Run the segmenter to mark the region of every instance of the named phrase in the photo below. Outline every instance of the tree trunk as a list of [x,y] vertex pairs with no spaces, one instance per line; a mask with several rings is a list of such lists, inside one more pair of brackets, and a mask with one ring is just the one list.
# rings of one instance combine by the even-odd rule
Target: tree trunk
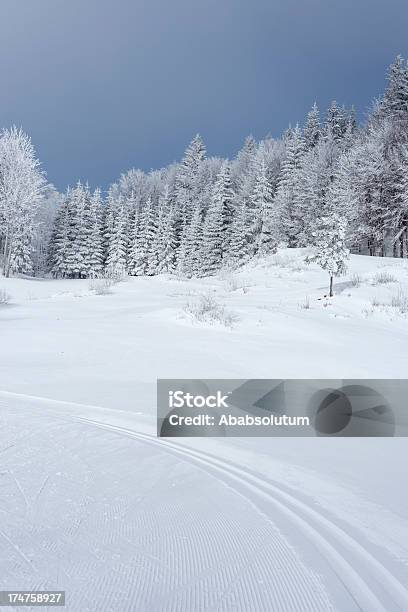
[[330,282],[329,297],[332,297],[333,295],[333,275],[331,275],[330,278]]

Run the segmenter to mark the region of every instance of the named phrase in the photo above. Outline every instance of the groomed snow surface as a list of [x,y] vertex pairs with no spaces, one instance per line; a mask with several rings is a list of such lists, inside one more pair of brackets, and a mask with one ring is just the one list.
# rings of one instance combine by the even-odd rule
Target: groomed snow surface
[[289,250],[213,278],[186,281],[175,277],[130,278],[113,286],[103,296],[86,280],[0,279],[0,289],[10,294],[9,304],[0,305],[0,589],[66,590],[67,610],[77,612],[314,611],[408,611],[408,497],[406,483],[407,442],[404,438],[374,439],[311,438],[159,439],[155,437],[156,378],[404,378],[408,370],[408,262],[352,255],[347,276],[337,279],[334,298],[327,298],[328,275],[304,263],[305,251]]

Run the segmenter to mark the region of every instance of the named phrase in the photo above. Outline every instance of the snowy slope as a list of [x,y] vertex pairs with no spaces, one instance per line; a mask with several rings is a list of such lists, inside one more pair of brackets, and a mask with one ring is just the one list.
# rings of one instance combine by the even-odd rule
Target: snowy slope
[[[250,265],[238,273],[187,282],[173,277],[133,278],[114,286],[112,295],[93,295],[86,281],[0,279],[0,284],[12,297],[9,305],[0,307],[0,412],[2,431],[0,588],[65,588],[69,611],[198,610],[408,610],[408,497],[404,486],[407,444],[404,439],[224,439],[158,440],[154,437],[155,387],[156,377],[405,377],[407,369],[407,320],[401,295],[408,291],[408,267],[404,261],[353,256],[348,275],[337,282],[335,298],[324,299],[328,278],[317,268],[304,265],[304,252],[291,250]],[[187,301],[195,305],[202,293],[212,295],[237,317],[232,327],[192,320],[183,308]]]

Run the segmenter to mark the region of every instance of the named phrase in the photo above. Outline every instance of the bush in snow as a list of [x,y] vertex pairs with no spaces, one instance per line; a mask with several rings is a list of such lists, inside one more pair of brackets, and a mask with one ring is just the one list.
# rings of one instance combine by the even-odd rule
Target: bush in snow
[[102,278],[94,278],[89,281],[89,290],[93,292],[97,295],[107,295],[112,293],[111,288],[114,282],[110,278],[104,277]]
[[10,299],[11,299],[10,296],[4,289],[0,289],[0,305],[4,305],[9,303]]
[[397,294],[392,297],[391,302],[391,306],[396,309],[397,309],[400,314],[407,314],[408,312],[408,295],[404,291],[400,289]]
[[376,311],[384,312],[390,314],[399,314],[404,316],[408,314],[408,295],[401,288],[396,294],[392,296],[391,300],[387,302],[380,301],[376,296],[371,299],[371,307],[368,309],[364,309],[363,312],[366,316],[371,315]]
[[373,285],[377,285],[388,284],[397,282],[397,279],[391,274],[385,271],[382,271],[375,274],[372,280]]
[[237,277],[232,274],[224,274],[223,276],[219,275],[224,281],[224,286],[226,291],[231,292],[238,291],[236,290],[242,289],[244,293],[246,293],[250,285],[248,280],[244,278]]
[[270,258],[270,265],[291,270],[296,272],[305,271],[304,259],[292,256],[277,254]]
[[300,308],[302,309],[309,310],[310,308],[310,298],[309,296],[305,296],[304,301],[299,304]]
[[107,269],[104,273],[100,275],[90,279],[89,284],[89,289],[94,292],[98,295],[106,295],[112,293],[111,287],[116,284],[125,280],[126,276],[122,269],[116,268],[118,269]]
[[184,312],[193,320],[212,324],[217,323],[221,324],[227,327],[232,327],[233,323],[237,321],[238,317],[233,313],[227,309],[224,305],[219,303],[211,294],[203,294],[199,296],[197,301],[187,303],[184,307]]
[[359,287],[361,284],[362,283],[362,279],[360,275],[356,273],[352,275],[350,280],[351,286],[355,287]]
[[103,274],[102,278],[106,280],[110,281],[111,285],[117,284],[126,280],[127,276],[127,275],[124,269],[119,267],[117,268],[110,268],[106,270]]

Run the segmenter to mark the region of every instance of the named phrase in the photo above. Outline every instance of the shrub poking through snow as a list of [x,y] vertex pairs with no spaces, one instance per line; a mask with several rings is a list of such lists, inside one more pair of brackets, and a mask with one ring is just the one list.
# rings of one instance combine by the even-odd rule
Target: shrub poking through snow
[[362,279],[360,275],[356,273],[352,275],[350,280],[351,286],[355,287],[359,287],[361,284],[362,283]]
[[404,292],[404,291],[400,289],[397,294],[392,297],[391,300],[391,306],[396,309],[397,309],[400,314],[407,314],[408,312],[408,294]]
[[201,294],[196,301],[188,302],[184,307],[184,312],[194,321],[202,322],[212,324],[217,323],[231,328],[238,319],[237,315],[227,309],[224,305],[220,303],[210,294]]
[[233,292],[242,289],[244,293],[246,293],[250,285],[249,281],[244,278],[239,277],[232,275],[228,275],[224,277],[224,284],[225,290],[229,292]]
[[380,301],[376,296],[371,299],[371,305],[369,309],[364,309],[362,313],[366,316],[374,314],[376,312],[382,312],[391,315],[395,316],[396,314],[404,316],[408,314],[408,295],[401,288],[396,294],[392,296],[390,301],[384,302]]
[[10,297],[10,296],[5,290],[0,288],[0,305],[5,305],[9,303],[11,298]]
[[118,267],[114,268],[111,268],[106,270],[102,276],[99,278],[102,278],[110,281],[112,285],[117,284],[126,280],[127,279],[127,275],[124,268]]
[[108,277],[102,277],[98,278],[90,279],[89,284],[89,290],[93,292],[97,295],[107,295],[113,293],[111,288],[114,283],[114,280]]
[[305,296],[304,301],[299,304],[300,308],[305,310],[309,310],[310,308],[310,298],[309,296]]
[[386,271],[382,271],[375,274],[372,280],[373,285],[382,285],[386,284],[395,283],[397,282],[397,280],[393,275]]
[[107,295],[112,293],[111,287],[114,285],[124,281],[127,277],[122,269],[117,268],[115,269],[107,269],[104,273],[89,280],[89,290],[93,292],[97,295]]

